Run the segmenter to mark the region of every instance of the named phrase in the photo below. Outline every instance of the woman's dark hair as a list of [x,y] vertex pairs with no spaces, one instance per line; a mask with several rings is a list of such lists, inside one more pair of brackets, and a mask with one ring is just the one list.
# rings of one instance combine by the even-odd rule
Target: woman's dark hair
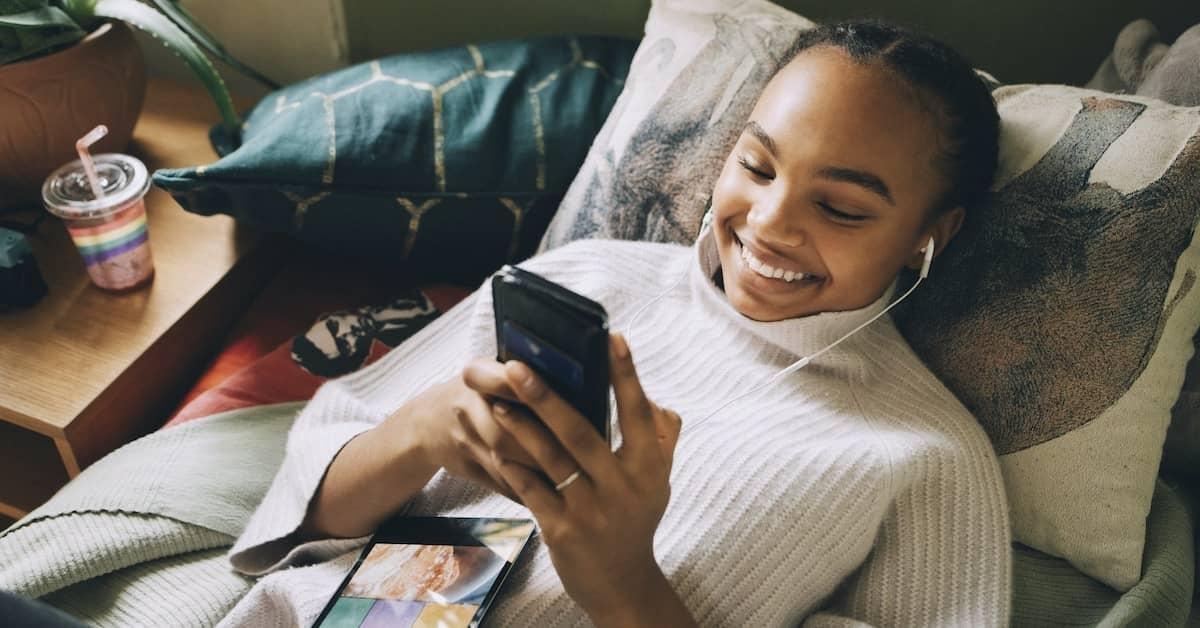
[[940,212],[959,205],[974,206],[986,197],[997,166],[999,117],[988,85],[956,50],[933,38],[892,24],[874,20],[855,20],[821,25],[802,33],[786,57],[788,61],[804,50],[818,46],[833,46],[845,52],[858,63],[880,62],[916,87],[935,98],[942,128],[940,168],[949,179],[950,189],[935,208]]

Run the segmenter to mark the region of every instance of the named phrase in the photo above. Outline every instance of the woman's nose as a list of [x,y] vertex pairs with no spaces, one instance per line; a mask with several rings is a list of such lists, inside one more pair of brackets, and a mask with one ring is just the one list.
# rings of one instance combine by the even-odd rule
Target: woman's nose
[[793,212],[787,212],[787,204],[782,194],[765,194],[754,203],[747,216],[747,223],[759,238],[781,246],[798,247],[804,245],[807,239],[800,217]]

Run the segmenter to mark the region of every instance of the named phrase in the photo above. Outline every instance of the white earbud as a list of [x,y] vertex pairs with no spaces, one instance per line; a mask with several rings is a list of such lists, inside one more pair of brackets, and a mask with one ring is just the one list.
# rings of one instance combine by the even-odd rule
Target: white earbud
[[928,244],[922,249],[925,254],[923,263],[920,273],[920,278],[925,278],[928,276],[929,272],[936,248],[934,239],[931,237]]

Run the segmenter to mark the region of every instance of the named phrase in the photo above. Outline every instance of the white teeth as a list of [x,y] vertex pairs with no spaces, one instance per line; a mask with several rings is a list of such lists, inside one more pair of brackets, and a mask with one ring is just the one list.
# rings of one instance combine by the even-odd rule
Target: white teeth
[[765,277],[783,280],[786,282],[790,282],[807,279],[809,276],[803,273],[771,267],[754,256],[744,247],[738,242],[741,252],[741,256],[748,266],[757,273]]

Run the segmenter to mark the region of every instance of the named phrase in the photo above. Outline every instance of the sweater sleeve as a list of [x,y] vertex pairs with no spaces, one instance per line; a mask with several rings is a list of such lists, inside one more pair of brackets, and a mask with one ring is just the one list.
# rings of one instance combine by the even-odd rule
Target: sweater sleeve
[[[298,543],[294,536],[304,519],[311,501],[333,459],[352,438],[380,423],[409,399],[460,371],[472,358],[496,355],[495,327],[489,278],[470,296],[376,362],[360,370],[323,384],[297,419],[289,436],[284,459],[271,486],[230,552],[232,566],[243,573],[258,575],[290,565],[327,560],[364,543],[366,539],[329,539]],[[616,280],[612,275],[613,257],[601,255],[606,249],[596,242],[577,241],[518,265],[596,299],[608,293],[604,288]],[[633,249],[625,256],[644,257],[650,254]]]
[[878,531],[873,549],[861,567],[844,581],[826,607],[806,619],[805,628],[825,628],[855,626],[1002,626],[1008,624],[1011,551],[1005,501],[997,463],[986,443],[961,450],[944,445],[910,454],[909,464],[900,473],[910,479],[897,484],[898,492]]
[[284,460],[265,496],[230,552],[231,566],[244,573],[258,575],[291,565],[327,560],[364,543],[367,537],[355,539],[329,539],[298,543],[295,534],[307,514],[308,507],[332,460],[353,437],[377,425],[404,403],[433,385],[449,378],[474,357],[495,354],[490,291],[480,289],[374,363],[358,371],[323,384],[302,411],[289,434]]

